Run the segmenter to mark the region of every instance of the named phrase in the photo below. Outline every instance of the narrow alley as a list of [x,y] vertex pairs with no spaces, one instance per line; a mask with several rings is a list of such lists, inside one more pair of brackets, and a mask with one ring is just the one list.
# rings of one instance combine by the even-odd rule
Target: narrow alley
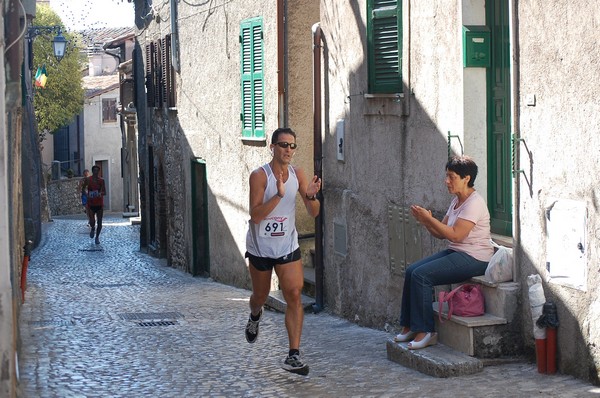
[[600,396],[600,389],[568,376],[545,376],[537,373],[535,364],[519,363],[488,366],[481,373],[469,376],[445,379],[431,377],[389,361],[386,357],[386,342],[391,333],[361,327],[324,312],[306,315],[301,350],[312,371],[305,377],[285,372],[279,367],[287,351],[283,314],[267,310],[263,320],[258,341],[250,346],[243,336],[248,313],[248,291],[201,279],[167,267],[165,262],[139,252],[139,227],[116,215],[106,215],[100,245],[94,244],[83,216],[59,217],[46,225],[41,245],[33,251],[29,267],[25,300],[20,317],[21,343],[19,361],[21,397],[309,397],[395,397],[399,396],[428,397],[468,396],[477,397],[571,397]]

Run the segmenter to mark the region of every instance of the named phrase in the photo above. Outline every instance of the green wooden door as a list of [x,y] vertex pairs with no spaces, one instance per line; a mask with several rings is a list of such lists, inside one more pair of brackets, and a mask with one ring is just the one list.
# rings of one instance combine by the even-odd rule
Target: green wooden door
[[512,191],[511,156],[510,81],[510,46],[508,0],[492,0],[486,2],[486,20],[491,32],[491,66],[487,71],[488,121],[488,205],[491,217],[491,232],[512,237]]
[[206,164],[204,160],[197,158],[192,160],[191,166],[192,176],[192,223],[193,245],[193,255],[192,264],[190,272],[195,276],[203,276],[208,277],[210,272],[209,261],[209,246],[208,223],[207,192]]

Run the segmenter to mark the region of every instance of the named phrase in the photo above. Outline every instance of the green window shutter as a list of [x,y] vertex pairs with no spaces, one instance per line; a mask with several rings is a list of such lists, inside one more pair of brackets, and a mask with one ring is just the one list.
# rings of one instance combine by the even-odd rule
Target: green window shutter
[[254,18],[241,22],[241,29],[240,37],[241,51],[241,82],[242,110],[241,114],[242,128],[242,137],[250,139],[259,139],[265,137],[264,122],[264,97],[263,82],[264,78],[263,61],[264,47],[263,35],[262,18]]
[[368,19],[367,24],[369,89],[369,93],[402,93],[402,23],[401,0],[367,0],[367,13]]

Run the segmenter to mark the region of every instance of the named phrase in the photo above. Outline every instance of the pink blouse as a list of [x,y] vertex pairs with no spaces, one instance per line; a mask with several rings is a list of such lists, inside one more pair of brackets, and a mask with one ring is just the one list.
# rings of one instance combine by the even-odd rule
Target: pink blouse
[[491,237],[490,228],[490,217],[488,209],[484,199],[476,190],[459,207],[454,209],[458,202],[457,196],[453,199],[446,214],[448,218],[447,223],[448,226],[453,226],[458,218],[473,222],[475,225],[466,238],[459,242],[450,242],[448,249],[466,253],[478,260],[488,262],[491,258],[494,252],[493,248],[490,242]]

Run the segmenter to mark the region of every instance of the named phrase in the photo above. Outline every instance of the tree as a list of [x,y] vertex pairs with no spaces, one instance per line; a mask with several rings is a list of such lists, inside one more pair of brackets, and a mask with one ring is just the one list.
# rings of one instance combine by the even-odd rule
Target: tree
[[52,133],[71,122],[74,116],[80,113],[83,109],[84,93],[82,82],[82,72],[84,59],[76,45],[73,36],[66,31],[59,16],[46,5],[38,4],[36,8],[36,17],[33,25],[40,26],[52,26],[59,25],[63,27],[62,32],[69,43],[64,57],[59,63],[54,55],[51,42],[55,34],[37,36],[33,43],[33,75],[40,68],[45,67],[47,74],[47,81],[44,88],[39,87],[35,89],[34,100],[35,115],[41,140],[48,133]]

